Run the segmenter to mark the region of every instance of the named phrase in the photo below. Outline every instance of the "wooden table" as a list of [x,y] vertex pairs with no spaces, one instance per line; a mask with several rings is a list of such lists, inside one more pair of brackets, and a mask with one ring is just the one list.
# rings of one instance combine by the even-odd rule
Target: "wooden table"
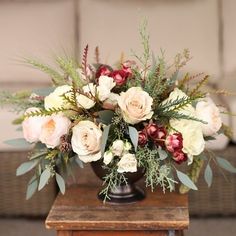
[[189,223],[188,202],[187,195],[180,195],[177,193],[169,193],[164,194],[160,191],[152,192],[147,192],[147,196],[145,200],[137,203],[126,205],[105,205],[97,199],[96,194],[97,196],[98,187],[78,186],[73,186],[69,188],[64,196],[59,194],[46,220],[46,227],[49,229],[56,229],[58,236],[119,236],[148,236],[146,235],[166,236],[183,235],[183,230],[188,228]]

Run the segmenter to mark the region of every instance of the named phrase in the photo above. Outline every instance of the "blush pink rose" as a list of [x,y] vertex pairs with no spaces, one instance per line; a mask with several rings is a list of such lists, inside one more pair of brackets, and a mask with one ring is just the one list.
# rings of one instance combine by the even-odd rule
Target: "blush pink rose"
[[59,115],[54,115],[47,118],[46,122],[42,125],[41,133],[39,139],[42,143],[43,143],[49,148],[54,148],[60,144],[60,140],[61,136],[67,134],[69,130],[71,123],[71,121],[66,117],[62,115],[58,114]]
[[[24,137],[28,142],[33,143],[39,141],[39,139],[41,132],[42,126],[46,120],[47,119],[46,117],[38,116],[33,116],[28,118],[27,118],[22,122],[23,134]],[[39,108],[33,107],[29,108],[28,108],[25,113],[26,114],[31,113],[29,112],[39,111]]]
[[166,147],[169,152],[174,152],[180,150],[182,150],[183,146],[183,138],[181,133],[173,133],[175,134],[168,135],[165,142]]

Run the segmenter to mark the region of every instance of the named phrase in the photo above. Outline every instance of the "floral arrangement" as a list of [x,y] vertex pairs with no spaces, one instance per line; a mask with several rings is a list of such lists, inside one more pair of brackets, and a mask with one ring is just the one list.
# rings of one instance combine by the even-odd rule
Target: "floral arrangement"
[[[184,193],[191,189],[197,190],[196,182],[204,162],[206,162],[205,179],[209,187],[212,182],[212,174],[211,165],[213,161],[220,167],[235,174],[236,170],[225,158],[215,156],[210,150],[205,149],[205,145],[208,140],[214,140],[217,134],[223,133],[230,137],[230,129],[222,123],[219,107],[211,99],[208,91],[204,91],[204,87],[210,76],[201,74],[195,75],[181,74],[180,70],[191,59],[188,50],[176,55],[173,63],[167,64],[163,52],[157,57],[151,54],[149,47],[149,37],[146,33],[146,26],[140,30],[144,51],[142,55],[134,55],[135,60],[126,60],[122,58],[116,66],[107,65],[100,62],[98,47],[95,51],[95,64],[89,64],[87,60],[88,52],[88,45],[84,50],[81,66],[72,58],[57,57],[56,62],[59,66],[58,70],[34,60],[25,59],[27,63],[50,75],[54,87],[30,92],[20,92],[12,94],[5,92],[1,93],[1,103],[15,105],[16,110],[21,112],[20,116],[14,123],[22,125],[24,139],[11,140],[5,141],[9,144],[25,144],[25,140],[29,143],[34,145],[27,162],[20,165],[17,171],[17,175],[21,175],[35,168],[35,174],[29,182],[27,192],[27,198],[31,197],[37,190],[41,190],[48,182],[50,178],[55,177],[61,192],[65,193],[65,183],[64,179],[74,165],[82,167],[84,163],[99,161],[108,174],[104,178],[104,188],[101,192],[107,197],[110,189],[126,182],[126,173],[135,172],[140,167],[145,169],[145,178],[146,186],[152,189],[159,185],[164,190],[174,191],[176,183],[181,183],[180,192]],[[179,170],[180,165],[188,166],[186,174]],[[224,93],[219,91],[213,91],[217,93]]]

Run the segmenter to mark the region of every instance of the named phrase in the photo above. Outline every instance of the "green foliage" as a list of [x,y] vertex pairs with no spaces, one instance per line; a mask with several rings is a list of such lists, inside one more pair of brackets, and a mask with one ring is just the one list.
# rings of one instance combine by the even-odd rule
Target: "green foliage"
[[46,168],[42,173],[40,176],[40,178],[38,188],[39,191],[47,184],[51,176],[51,172],[49,168]]
[[104,166],[108,173],[104,178],[103,187],[105,184],[105,186],[99,194],[103,196],[104,200],[105,203],[107,199],[111,199],[109,197],[109,191],[113,189],[116,189],[118,185],[119,186],[123,184],[127,184],[127,181],[125,175],[122,173],[117,172],[117,165],[114,165],[111,167]]
[[204,178],[209,188],[211,186],[212,184],[213,175],[212,170],[209,164],[210,163],[208,163],[205,169],[204,176]]
[[27,142],[24,138],[15,138],[17,139],[13,139],[4,141],[5,144],[15,147],[20,148],[30,148],[31,146],[31,144]]
[[48,116],[62,112],[68,111],[70,109],[66,108],[51,108],[47,110],[43,109],[38,110],[29,112],[26,112],[28,113],[24,115],[24,118],[32,117],[37,116]]
[[63,85],[66,83],[64,76],[48,65],[40,62],[40,61],[33,59],[24,59],[23,62],[47,74],[51,77],[52,81],[56,86]]
[[134,147],[135,151],[137,151],[138,141],[138,132],[135,127],[129,126],[128,128],[130,139],[131,140]]
[[57,57],[56,60],[57,63],[62,70],[63,70],[67,77],[70,77],[77,88],[79,88],[83,86],[83,84],[81,78],[79,76],[78,72],[76,71],[78,68],[78,66],[76,62],[72,59],[65,58],[59,57]]
[[181,183],[187,187],[187,188],[195,190],[199,190],[198,189],[197,187],[189,177],[189,176],[180,171],[176,169],[177,176]]
[[168,162],[165,164],[163,164],[163,156],[159,157],[159,151],[156,149],[151,149],[146,146],[143,148],[138,148],[137,152],[136,153],[136,157],[138,161],[138,166],[145,168],[146,172],[145,173],[145,179],[146,185],[147,187],[151,187],[152,192],[156,186],[160,185],[164,192],[167,188],[171,191],[175,190],[174,189],[174,185],[175,181],[171,176],[170,174],[172,170],[170,164],[169,166]]
[[232,173],[236,173],[236,169],[229,161],[225,159],[220,157],[216,157],[216,160],[220,167]]
[[32,97],[31,96],[31,92],[27,91],[23,91],[15,93],[11,93],[7,91],[1,91],[0,94],[0,106],[9,106],[13,107],[13,111],[14,111],[17,113],[21,112],[25,110],[30,107],[42,107],[42,101],[35,99]]
[[60,190],[60,191],[63,195],[65,192],[65,182],[61,175],[60,176],[57,172],[56,174],[56,181]]

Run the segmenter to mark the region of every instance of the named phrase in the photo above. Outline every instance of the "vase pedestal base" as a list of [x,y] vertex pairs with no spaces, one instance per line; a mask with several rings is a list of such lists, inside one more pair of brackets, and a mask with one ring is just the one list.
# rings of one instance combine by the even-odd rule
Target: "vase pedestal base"
[[104,199],[106,203],[113,204],[129,204],[137,202],[143,200],[145,197],[145,193],[143,189],[133,184],[133,185],[128,184],[126,185],[116,186],[118,187],[114,189],[110,191],[109,190],[108,197],[110,197],[105,199],[105,195],[103,194],[98,193],[98,198],[102,201],[104,201]]

